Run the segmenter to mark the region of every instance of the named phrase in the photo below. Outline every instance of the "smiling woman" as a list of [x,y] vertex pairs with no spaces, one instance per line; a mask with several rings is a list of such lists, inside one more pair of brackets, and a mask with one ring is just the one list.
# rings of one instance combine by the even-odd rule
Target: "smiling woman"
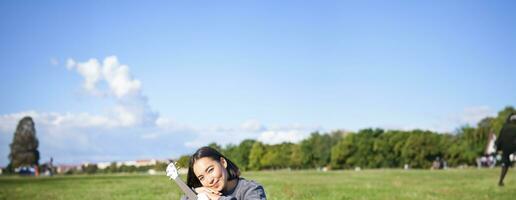
[[[262,186],[256,182],[247,180],[241,177],[239,169],[235,164],[216,150],[209,147],[202,147],[193,154],[190,159],[187,180],[187,185],[192,188],[194,188],[198,195],[205,195],[211,200],[265,200],[266,198],[265,192]],[[185,196],[183,199],[187,199]]]

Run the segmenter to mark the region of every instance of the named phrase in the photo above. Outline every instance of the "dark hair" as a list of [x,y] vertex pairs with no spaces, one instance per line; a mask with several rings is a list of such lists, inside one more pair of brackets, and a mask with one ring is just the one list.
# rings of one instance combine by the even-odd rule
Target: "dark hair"
[[223,155],[216,150],[210,147],[202,147],[199,149],[190,157],[187,178],[187,185],[192,188],[202,187],[201,183],[195,174],[193,170],[193,166],[196,161],[207,156],[215,161],[220,162],[220,159],[223,158],[226,160],[227,165],[226,169],[228,174],[228,180],[238,179],[240,175],[240,171],[238,167],[231,161]]

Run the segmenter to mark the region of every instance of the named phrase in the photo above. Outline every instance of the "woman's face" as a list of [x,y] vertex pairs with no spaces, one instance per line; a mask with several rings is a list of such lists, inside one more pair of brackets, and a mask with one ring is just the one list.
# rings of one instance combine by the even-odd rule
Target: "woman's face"
[[197,177],[203,186],[210,188],[216,191],[222,191],[227,184],[227,180],[228,174],[226,169],[227,163],[225,159],[223,158],[219,161],[214,160],[208,157],[205,157],[198,160],[194,163],[193,168],[194,173]]

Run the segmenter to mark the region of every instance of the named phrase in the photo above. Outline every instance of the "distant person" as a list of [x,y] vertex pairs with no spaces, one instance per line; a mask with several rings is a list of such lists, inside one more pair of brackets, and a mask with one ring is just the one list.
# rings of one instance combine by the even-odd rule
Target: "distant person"
[[[259,184],[253,181],[247,180],[241,177],[239,169],[235,164],[216,150],[209,147],[202,147],[193,154],[190,159],[187,177],[187,185],[195,190],[198,194],[203,193],[211,200],[266,200],[266,195],[263,187]],[[181,199],[187,199],[185,196]]]
[[504,185],[503,181],[507,173],[509,167],[513,165],[510,159],[510,155],[516,151],[516,114],[512,113],[507,119],[500,132],[498,140],[496,142],[497,151],[502,151],[502,167],[499,182],[499,187]]

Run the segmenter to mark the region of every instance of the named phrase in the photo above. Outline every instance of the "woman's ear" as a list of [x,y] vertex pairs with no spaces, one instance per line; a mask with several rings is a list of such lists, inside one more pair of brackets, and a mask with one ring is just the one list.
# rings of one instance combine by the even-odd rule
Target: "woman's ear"
[[227,168],[227,163],[226,158],[225,160],[222,156],[220,159],[221,164],[225,167],[223,168]]

